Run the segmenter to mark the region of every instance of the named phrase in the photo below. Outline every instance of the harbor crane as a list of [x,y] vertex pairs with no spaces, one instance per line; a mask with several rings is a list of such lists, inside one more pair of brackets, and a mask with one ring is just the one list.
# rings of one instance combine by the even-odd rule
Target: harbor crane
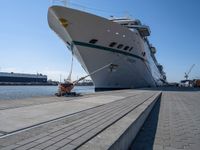
[[184,74],[186,75],[184,76],[187,81],[189,76],[189,75],[194,67],[195,65],[194,63],[190,68],[188,72]]

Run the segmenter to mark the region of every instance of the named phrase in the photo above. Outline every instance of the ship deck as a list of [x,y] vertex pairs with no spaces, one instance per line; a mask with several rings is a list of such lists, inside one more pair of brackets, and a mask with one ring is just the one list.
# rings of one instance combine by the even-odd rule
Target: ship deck
[[200,90],[194,89],[163,88],[161,89],[120,90],[116,91],[98,92],[93,94],[89,94],[78,97],[45,97],[11,101],[7,100],[0,101],[0,149],[4,150],[13,149],[30,149],[34,150],[47,149],[123,149],[153,149],[157,150],[178,149],[185,149],[196,150],[199,148],[200,132],[200,113],[199,104]]

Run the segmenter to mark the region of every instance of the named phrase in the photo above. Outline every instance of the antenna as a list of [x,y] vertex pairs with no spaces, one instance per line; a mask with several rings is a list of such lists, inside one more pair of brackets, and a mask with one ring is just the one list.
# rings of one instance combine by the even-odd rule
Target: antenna
[[129,19],[133,18],[132,17],[132,16],[128,11],[124,11],[124,15],[126,16],[123,16]]
[[63,0],[63,3],[66,8],[67,5],[67,0]]
[[69,2],[69,0],[52,0],[52,4],[53,3],[59,2],[63,4],[63,6],[67,7],[67,5]]

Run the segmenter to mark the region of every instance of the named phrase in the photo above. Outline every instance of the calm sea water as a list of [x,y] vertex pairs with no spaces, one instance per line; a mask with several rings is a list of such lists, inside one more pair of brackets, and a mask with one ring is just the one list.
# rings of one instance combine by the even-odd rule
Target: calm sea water
[[[8,100],[19,99],[33,97],[50,96],[52,96],[57,92],[58,88],[57,86],[0,86],[0,100]],[[72,90],[78,93],[93,93],[94,91],[94,86],[77,86]]]

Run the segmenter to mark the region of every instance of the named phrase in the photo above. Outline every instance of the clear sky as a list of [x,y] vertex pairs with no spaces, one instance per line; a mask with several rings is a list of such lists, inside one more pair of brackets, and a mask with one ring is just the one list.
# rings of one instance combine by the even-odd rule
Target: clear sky
[[[190,75],[191,78],[200,78],[200,0],[116,0],[70,0],[68,4],[71,7],[76,8],[102,16],[107,17],[112,15],[117,17],[124,16],[129,16],[140,19],[145,24],[150,26],[152,34],[149,38],[150,42],[157,48],[157,52],[156,56],[158,60],[164,67],[164,69],[167,74],[168,81],[179,81],[184,78],[184,73],[189,70],[192,64],[196,64]],[[59,80],[61,74],[63,78],[67,76],[70,69],[71,59],[71,55],[65,46],[65,45],[49,27],[47,21],[47,8],[53,4],[59,4],[58,2],[54,3],[50,0],[1,0],[0,7],[0,71],[31,73],[40,73],[47,74],[50,79]],[[77,61],[75,63],[73,70],[73,78],[75,79],[86,74]]]

